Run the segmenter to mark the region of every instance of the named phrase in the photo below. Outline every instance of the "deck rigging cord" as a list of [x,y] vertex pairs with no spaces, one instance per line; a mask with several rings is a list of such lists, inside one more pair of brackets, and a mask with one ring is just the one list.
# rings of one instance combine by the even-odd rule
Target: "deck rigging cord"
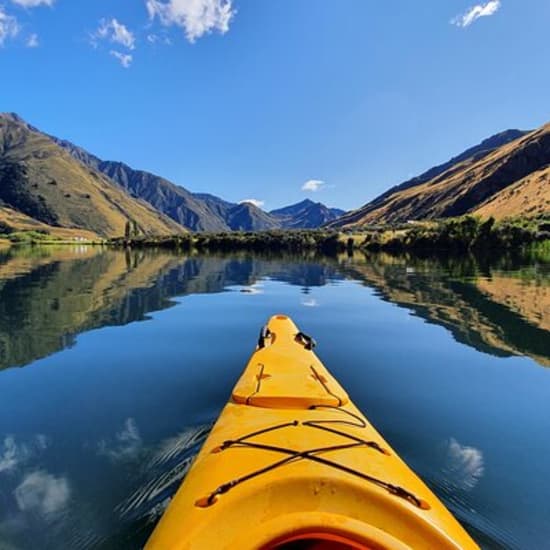
[[[309,406],[309,410],[328,409],[337,412],[341,412],[353,418],[354,421],[342,419],[325,419],[301,421],[296,420],[264,428],[235,439],[225,441],[210,452],[216,453],[224,451],[232,447],[245,447],[268,451],[276,452],[289,456],[261,468],[222,484],[207,496],[196,501],[196,507],[209,507],[217,501],[217,497],[227,492],[236,486],[249,480],[290,463],[302,460],[310,460],[347,473],[374,484],[386,490],[391,494],[404,499],[421,509],[429,509],[429,505],[424,501],[405,489],[380,479],[321,456],[320,454],[364,446],[386,455],[391,454],[376,442],[365,440],[332,427],[325,424],[340,424],[363,428],[367,426],[366,422],[359,416],[338,406],[322,405]],[[324,430],[352,441],[352,442],[300,451],[294,449],[249,441],[255,437],[272,431],[301,426]]]

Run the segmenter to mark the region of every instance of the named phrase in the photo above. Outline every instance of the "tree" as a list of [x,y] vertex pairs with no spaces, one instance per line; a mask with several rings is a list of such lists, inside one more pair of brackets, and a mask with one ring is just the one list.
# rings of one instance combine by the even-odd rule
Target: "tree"
[[139,234],[140,230],[136,220],[132,220],[132,237],[137,237]]

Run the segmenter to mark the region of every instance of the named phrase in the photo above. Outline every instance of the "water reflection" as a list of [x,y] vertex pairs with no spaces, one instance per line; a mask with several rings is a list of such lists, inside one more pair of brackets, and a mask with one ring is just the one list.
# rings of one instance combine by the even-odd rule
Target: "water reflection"
[[109,325],[120,325],[146,319],[148,313],[170,307],[172,298],[190,294],[221,292],[232,286],[241,286],[240,292],[255,294],[262,293],[261,280],[270,278],[302,287],[305,307],[318,307],[317,299],[308,297],[309,288],[345,279],[357,280],[374,289],[382,298],[412,310],[414,314],[451,331],[457,341],[497,356],[528,355],[542,365],[550,366],[550,282],[547,265],[507,259],[491,264],[471,258],[423,259],[411,257],[394,257],[384,254],[347,258],[305,257],[252,257],[178,256],[161,251],[118,251],[82,246],[62,249],[33,248],[12,249],[0,256],[0,368],[25,365],[74,344],[77,333]]
[[521,259],[499,259],[492,263],[476,261],[474,257],[456,258],[423,259],[412,256],[396,257],[385,254],[367,256],[364,262],[354,262],[346,266],[345,272],[370,287],[375,288],[382,298],[411,310],[414,314],[451,331],[456,340],[483,352],[498,356],[525,355],[532,357],[541,365],[550,366],[550,270],[547,264],[522,263]]
[[541,365],[550,364],[548,329],[550,287],[548,265],[535,258],[488,260],[373,255],[349,257],[283,256],[180,256],[161,251],[119,251],[102,248],[14,248],[0,255],[0,429],[0,548],[140,548],[186,473],[250,353],[260,323],[279,309],[291,314],[320,341],[319,354],[387,439],[487,548],[539,547],[549,537],[542,527],[550,512],[543,480],[549,478],[547,434],[550,430],[550,416],[541,412],[547,403],[549,371],[516,356],[528,355]]

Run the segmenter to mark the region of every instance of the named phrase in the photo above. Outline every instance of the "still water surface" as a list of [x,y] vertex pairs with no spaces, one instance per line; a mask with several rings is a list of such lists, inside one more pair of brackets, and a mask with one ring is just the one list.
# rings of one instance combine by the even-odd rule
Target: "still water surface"
[[484,548],[550,548],[550,265],[533,260],[478,263],[470,259],[437,261],[381,255],[337,258],[177,256],[166,252],[125,252],[82,247],[55,249],[21,249],[0,254],[0,549],[141,548],[224,404],[255,343],[260,326],[274,313],[285,312],[319,341],[318,354],[385,438],[441,497]]

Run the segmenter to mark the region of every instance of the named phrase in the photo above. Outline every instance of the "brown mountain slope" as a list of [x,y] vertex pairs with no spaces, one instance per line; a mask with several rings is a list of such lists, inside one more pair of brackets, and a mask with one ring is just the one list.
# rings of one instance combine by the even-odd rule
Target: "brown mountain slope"
[[136,220],[140,231],[145,234],[172,234],[184,231],[181,226],[155,210],[144,202],[131,197],[120,187],[100,172],[88,167],[76,160],[47,136],[27,124],[15,114],[0,114],[0,203],[48,225],[76,229],[87,229],[103,237],[123,236],[127,220]]
[[499,219],[507,217],[526,216],[532,216],[550,212],[550,166],[535,172],[517,182],[494,195],[480,207],[473,212],[484,217],[492,217]]
[[[490,209],[491,214],[500,217],[549,211],[547,200],[548,196],[547,182],[541,178],[550,165],[550,123],[494,150],[480,159],[475,156],[459,162],[430,180],[384,196],[341,218],[334,225],[341,227],[383,223],[401,223],[411,220],[444,218],[472,213],[489,214],[489,208],[481,211],[481,207],[502,193],[498,203],[500,207]],[[515,185],[519,185],[513,194],[503,193]],[[524,193],[528,196],[524,202]]]
[[56,238],[64,240],[76,240],[80,239],[95,240],[100,237],[95,233],[87,230],[52,226],[44,223],[11,208],[0,205],[0,235],[3,233],[9,233],[23,231],[43,231]]

